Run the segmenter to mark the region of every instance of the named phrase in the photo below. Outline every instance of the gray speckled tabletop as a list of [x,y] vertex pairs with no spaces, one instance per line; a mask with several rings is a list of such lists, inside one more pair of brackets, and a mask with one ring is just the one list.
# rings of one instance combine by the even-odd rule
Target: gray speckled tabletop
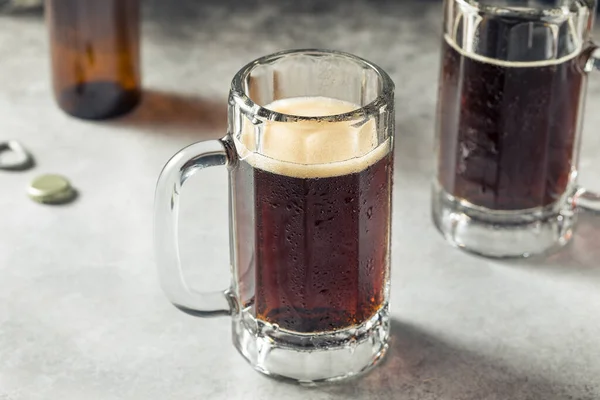
[[[441,13],[438,1],[319,2],[315,1],[153,1],[145,10],[143,61],[146,95],[139,110],[125,118],[99,124],[69,118],[55,108],[50,92],[46,32],[40,15],[0,16],[0,139],[19,138],[37,157],[37,169],[20,173],[0,172],[0,400],[115,399],[316,399],[585,400],[600,399],[600,217],[582,215],[573,243],[556,255],[520,262],[496,262],[468,255],[448,246],[430,223],[429,194]],[[292,47],[326,47],[352,52],[378,63],[390,73],[397,85],[397,155],[394,216],[391,350],[385,363],[365,377],[340,385],[304,388],[268,379],[250,369],[230,344],[230,323],[226,318],[203,320],[184,315],[169,304],[158,286],[152,251],[152,208],[154,187],[158,173],[171,154],[193,141],[223,136],[226,122],[226,98],[230,80],[240,66],[261,55]],[[226,173],[212,170],[195,178],[184,190],[182,209],[182,256],[198,289],[228,284]],[[41,206],[26,199],[26,185],[36,174],[51,172],[66,174],[82,194],[74,204],[62,207]],[[582,162],[582,182],[600,188],[600,113],[587,112]],[[591,79],[589,111],[600,108],[600,75]],[[209,269],[218,272],[209,280],[203,272]]]

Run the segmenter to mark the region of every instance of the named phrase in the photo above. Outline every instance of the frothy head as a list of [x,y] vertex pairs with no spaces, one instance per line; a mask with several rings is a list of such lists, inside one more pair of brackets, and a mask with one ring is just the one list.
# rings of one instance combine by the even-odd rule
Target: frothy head
[[577,48],[575,51],[560,58],[535,61],[507,61],[484,56],[471,51],[467,51],[461,48],[451,36],[446,34],[444,38],[447,44],[455,50],[461,55],[472,59],[481,62],[507,68],[518,68],[545,67],[553,65],[558,65],[573,59],[581,52],[581,48]]
[[[240,140],[236,144],[241,157],[255,167],[274,173],[298,177],[323,177],[343,175],[358,172],[380,160],[388,152],[389,146],[382,143],[379,147],[375,121],[371,119],[362,124],[352,121],[329,122],[313,121],[284,122],[270,121],[266,122],[259,128],[251,127],[242,133]],[[355,104],[327,97],[300,97],[278,100],[264,107],[273,111],[285,114],[309,117],[313,117],[344,114],[361,108]]]

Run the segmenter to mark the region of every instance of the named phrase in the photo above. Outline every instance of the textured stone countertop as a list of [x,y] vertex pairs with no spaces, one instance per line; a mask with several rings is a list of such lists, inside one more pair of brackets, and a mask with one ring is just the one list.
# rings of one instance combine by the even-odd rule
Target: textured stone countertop
[[[298,399],[583,400],[600,399],[600,217],[582,215],[573,243],[553,256],[517,262],[497,262],[468,255],[447,245],[430,223],[429,196],[437,73],[439,64],[441,5],[438,1],[247,1],[155,1],[145,8],[143,61],[146,96],[139,110],[122,119],[97,124],[68,118],[54,106],[50,91],[46,30],[40,15],[0,16],[0,139],[19,138],[37,157],[36,169],[19,173],[0,172],[0,400],[119,399]],[[152,250],[152,214],[154,185],[162,166],[175,151],[194,141],[223,136],[226,123],[226,98],[231,78],[243,64],[261,55],[293,47],[324,47],[352,52],[376,62],[390,73],[397,85],[397,155],[394,215],[391,349],[385,363],[367,376],[339,385],[305,388],[268,379],[253,371],[234,350],[230,338],[230,324],[226,318],[202,320],[185,315],[171,306],[159,288]],[[213,170],[190,181],[184,190],[182,209],[182,256],[199,288],[224,287],[228,281],[226,172]],[[74,204],[61,207],[42,206],[26,199],[26,186],[37,173],[55,172],[67,175],[82,194]],[[583,183],[600,188],[600,113],[588,112],[581,165]],[[592,78],[587,110],[600,109],[600,75]],[[198,269],[216,271],[214,279],[208,279]]]

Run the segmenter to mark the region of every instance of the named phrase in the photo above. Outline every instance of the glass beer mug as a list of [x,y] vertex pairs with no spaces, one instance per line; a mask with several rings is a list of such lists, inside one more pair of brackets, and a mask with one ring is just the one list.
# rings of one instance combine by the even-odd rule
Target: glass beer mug
[[594,47],[590,41],[595,12],[595,2],[579,0],[446,0],[442,57],[437,119],[437,178],[433,184],[433,221],[448,241],[468,251],[491,257],[522,257],[540,253],[564,245],[572,236],[576,206],[598,208],[597,197],[577,186],[579,144],[588,72],[595,68]]
[[[181,151],[168,162],[159,179],[155,205],[155,238],[161,283],[170,300],[180,309],[196,316],[232,315],[233,344],[255,369],[266,374],[306,382],[340,379],[360,373],[376,365],[386,351],[389,333],[388,306],[394,122],[394,86],[388,75],[375,65],[349,54],[314,50],[284,52],[262,58],[243,68],[233,79],[229,101],[228,133],[222,140],[197,143]],[[226,166],[229,171],[230,235],[232,286],[223,292],[199,293],[187,286],[179,264],[177,233],[178,198],[181,185],[196,172],[211,166]]]

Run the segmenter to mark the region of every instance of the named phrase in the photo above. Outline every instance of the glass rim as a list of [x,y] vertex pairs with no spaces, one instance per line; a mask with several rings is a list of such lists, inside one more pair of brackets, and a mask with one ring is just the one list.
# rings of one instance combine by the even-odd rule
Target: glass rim
[[574,5],[584,6],[591,10],[595,8],[597,0],[569,0],[567,4],[561,6],[557,5],[540,8],[529,7],[525,6],[521,7],[505,5],[498,5],[486,4],[479,0],[450,0],[462,6],[476,12],[492,13],[499,15],[526,15],[538,17],[547,20],[561,20],[568,17],[576,12]]
[[[234,102],[240,109],[254,118],[264,121],[289,122],[315,121],[328,122],[340,122],[362,120],[380,113],[381,108],[393,103],[395,85],[390,77],[382,68],[367,60],[352,54],[335,50],[313,49],[293,49],[278,52],[261,57],[249,63],[239,70],[232,80],[230,101]],[[334,56],[348,59],[365,68],[375,72],[381,83],[381,93],[373,100],[367,104],[349,112],[340,114],[317,116],[302,116],[277,112],[269,109],[253,101],[246,92],[243,85],[247,77],[258,67],[274,63],[283,58],[296,55],[305,55],[317,57],[326,56]]]

